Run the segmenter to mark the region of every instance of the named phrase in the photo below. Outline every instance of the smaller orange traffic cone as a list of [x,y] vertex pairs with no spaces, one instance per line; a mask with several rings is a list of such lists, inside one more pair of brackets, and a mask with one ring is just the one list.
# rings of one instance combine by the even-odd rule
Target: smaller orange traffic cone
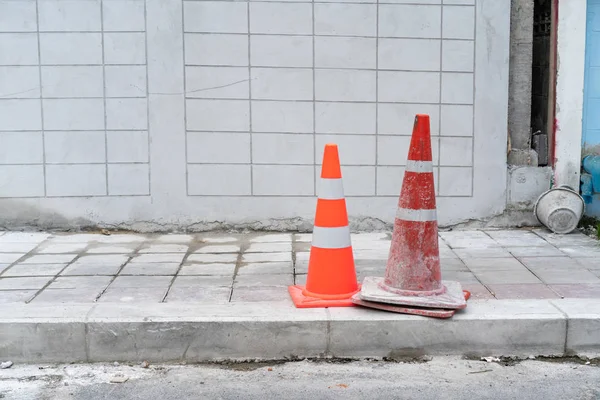
[[314,226],[306,286],[296,285],[287,288],[297,308],[343,307],[355,305],[350,298],[361,289],[357,281],[346,206],[343,190],[342,178],[337,145],[333,144],[326,144],[324,153]]

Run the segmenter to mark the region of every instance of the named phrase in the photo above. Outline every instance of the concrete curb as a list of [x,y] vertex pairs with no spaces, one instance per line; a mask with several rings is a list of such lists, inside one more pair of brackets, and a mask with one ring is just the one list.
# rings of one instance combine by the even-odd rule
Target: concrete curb
[[220,305],[183,303],[141,304],[90,304],[46,305],[0,304],[0,359],[16,362],[96,362],[111,361],[190,362],[253,359],[311,358],[315,357],[370,358],[426,355],[507,356],[560,356],[577,354],[591,356],[600,355],[600,302],[593,299],[567,299],[563,300],[470,300],[467,309],[448,320],[438,320],[415,316],[401,315],[360,308],[307,309],[297,310],[287,302],[252,303]]

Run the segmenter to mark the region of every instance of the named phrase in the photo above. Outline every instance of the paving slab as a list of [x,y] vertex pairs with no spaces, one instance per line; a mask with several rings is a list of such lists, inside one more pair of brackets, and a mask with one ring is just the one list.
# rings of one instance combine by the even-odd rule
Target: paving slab
[[6,264],[4,263],[10,264],[15,262],[20,259],[26,255],[26,253],[0,253],[0,263]]
[[294,271],[291,263],[287,262],[268,262],[264,263],[254,263],[242,264],[239,268],[237,274],[238,276],[253,275],[258,274],[262,275],[267,274],[292,274]]
[[198,287],[172,286],[165,300],[167,302],[194,302],[208,304],[229,304],[231,293],[231,288],[227,287],[214,287],[216,288]]
[[211,264],[186,264],[182,265],[179,271],[179,276],[192,275],[216,275],[233,276],[236,267],[235,263],[215,263]]
[[21,277],[2,277],[0,280],[0,290],[20,290],[25,289],[38,290],[45,286],[49,282],[54,278],[50,277],[29,277],[25,278]]
[[98,302],[101,303],[157,303],[161,302],[167,293],[167,285],[163,287],[110,287],[99,297]]
[[77,256],[77,254],[62,254],[58,255],[33,255],[27,256],[18,262],[24,264],[50,264],[69,263],[73,261]]
[[232,253],[230,254],[192,254],[188,256],[186,260],[187,262],[208,263],[233,263],[237,262],[238,254]]
[[0,303],[22,303],[34,296],[37,290],[0,290]]
[[68,264],[15,264],[11,268],[1,273],[3,277],[10,277],[39,276],[54,276],[59,274]]
[[43,244],[39,246],[36,252],[40,254],[56,254],[77,253],[83,251],[87,247],[87,243],[70,243],[66,244]]
[[560,298],[560,296],[553,290],[549,287],[541,283],[537,284],[525,284],[521,283],[519,284],[488,284],[487,286],[489,289],[497,299],[547,299]]
[[177,263],[181,263],[185,257],[185,253],[147,253],[133,256],[130,261],[136,263],[171,263],[169,262]]
[[202,247],[195,251],[194,254],[207,254],[205,253],[211,254],[234,253],[238,253],[240,250],[240,245],[208,245],[203,247]]
[[138,246],[134,245],[90,245],[85,253],[92,254],[130,254],[137,250]]
[[141,254],[150,253],[186,253],[190,247],[188,245],[180,244],[152,244],[148,246],[140,248],[137,252]]
[[36,243],[21,243],[1,242],[0,240],[0,253],[19,253],[23,254],[29,252],[35,248],[40,244]]
[[128,263],[121,269],[120,275],[175,275],[180,267],[179,263]]

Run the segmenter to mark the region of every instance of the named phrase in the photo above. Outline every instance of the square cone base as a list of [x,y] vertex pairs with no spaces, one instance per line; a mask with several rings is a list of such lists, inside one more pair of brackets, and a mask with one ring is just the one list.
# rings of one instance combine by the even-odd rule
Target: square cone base
[[442,281],[442,284],[446,286],[446,292],[440,295],[422,296],[405,296],[387,291],[380,288],[379,284],[384,282],[384,277],[366,277],[363,282],[360,294],[360,299],[364,301],[383,303],[413,307],[421,307],[439,309],[464,309],[467,305],[465,295],[459,282],[449,281]]
[[437,318],[450,318],[455,314],[456,310],[435,309],[431,308],[415,307],[407,307],[367,301],[360,299],[360,293],[358,293],[352,297],[353,303],[360,306],[391,312]]
[[[314,297],[306,296],[302,293],[305,288],[305,285],[288,286],[288,291],[297,309],[298,308],[316,308],[339,307],[351,307],[355,306],[351,298],[356,292],[349,294],[347,298],[341,299],[322,299]],[[359,285],[359,289],[362,287]]]

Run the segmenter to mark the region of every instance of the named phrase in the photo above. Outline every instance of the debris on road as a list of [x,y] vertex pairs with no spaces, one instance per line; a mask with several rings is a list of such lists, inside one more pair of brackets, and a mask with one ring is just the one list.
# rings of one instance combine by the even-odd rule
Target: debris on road
[[11,361],[8,361],[0,363],[0,369],[7,369],[13,366],[13,362]]
[[481,357],[481,360],[489,363],[494,362],[500,362],[501,360],[499,358],[495,357]]
[[150,363],[147,361],[143,361],[140,366],[145,369],[149,367]]
[[128,377],[124,376],[113,376],[115,377],[111,378],[110,383],[124,383],[128,381],[129,379]]

